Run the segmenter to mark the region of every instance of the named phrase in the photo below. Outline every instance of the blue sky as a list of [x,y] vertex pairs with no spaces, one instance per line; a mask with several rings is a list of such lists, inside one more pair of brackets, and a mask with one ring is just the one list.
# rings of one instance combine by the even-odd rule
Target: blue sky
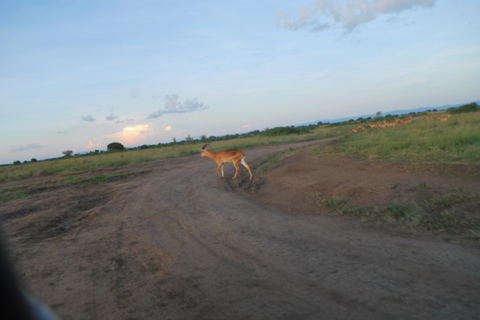
[[480,100],[480,0],[449,1],[445,0],[251,1],[101,1],[0,1],[0,163],[58,157],[67,149],[77,153],[105,149],[110,142],[118,141],[129,147],[183,139],[188,136],[220,135],[316,121],[358,116],[382,111],[437,106]]

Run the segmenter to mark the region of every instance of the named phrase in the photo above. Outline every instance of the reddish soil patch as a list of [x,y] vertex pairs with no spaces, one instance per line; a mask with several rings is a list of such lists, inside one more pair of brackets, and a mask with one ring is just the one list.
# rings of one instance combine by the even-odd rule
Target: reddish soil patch
[[[480,313],[480,246],[478,242],[442,235],[404,232],[362,222],[357,219],[333,216],[321,211],[304,194],[315,191],[326,196],[348,197],[359,203],[387,203],[394,198],[408,198],[418,192],[419,183],[445,190],[461,187],[472,192],[478,190],[477,168],[459,168],[470,174],[445,174],[449,169],[416,174],[398,164],[314,158],[304,151],[283,160],[271,169],[248,180],[248,173],[242,167],[237,181],[217,179],[213,160],[198,157],[164,160],[79,175],[92,176],[108,172],[132,172],[132,174],[101,184],[83,183],[73,184],[53,182],[57,177],[44,177],[0,185],[1,189],[27,184],[30,196],[0,204],[0,213],[10,252],[21,278],[63,319],[434,319],[475,319]],[[254,170],[258,160],[266,155],[319,142],[306,142],[246,149],[247,161]],[[226,164],[225,177],[234,176],[233,165]]]

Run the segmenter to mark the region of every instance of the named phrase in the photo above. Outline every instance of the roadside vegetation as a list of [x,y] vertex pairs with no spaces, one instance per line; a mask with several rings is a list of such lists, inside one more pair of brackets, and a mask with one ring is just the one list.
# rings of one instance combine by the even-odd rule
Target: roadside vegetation
[[127,172],[110,173],[85,177],[78,175],[69,175],[61,176],[45,183],[39,183],[31,185],[23,185],[10,188],[0,189],[0,203],[6,202],[11,200],[28,197],[30,195],[50,190],[64,187],[70,185],[83,186],[87,187],[93,185],[106,183],[142,173],[141,172],[125,171]]
[[[392,127],[359,129],[357,133],[347,132],[339,136],[338,143],[327,146],[319,146],[315,152],[318,156],[344,156],[368,160],[386,160],[411,163],[449,163],[480,164],[480,112],[460,113],[453,116],[446,121],[441,121],[436,118],[447,113],[427,113],[414,116],[411,122]],[[368,126],[368,122],[373,123],[376,119],[360,122]],[[350,128],[355,127],[357,124],[351,124]],[[382,123],[383,120],[376,120]]]
[[373,221],[401,227],[410,230],[420,230],[458,234],[473,240],[480,240],[480,214],[478,210],[480,206],[480,194],[473,194],[459,188],[451,192],[445,193],[438,192],[435,187],[422,184],[415,197],[407,202],[394,202],[382,205],[361,205],[353,203],[351,199],[340,197],[331,197],[327,198],[318,193],[309,193],[307,196],[316,203],[319,208],[325,208],[335,214],[360,217],[364,221]]

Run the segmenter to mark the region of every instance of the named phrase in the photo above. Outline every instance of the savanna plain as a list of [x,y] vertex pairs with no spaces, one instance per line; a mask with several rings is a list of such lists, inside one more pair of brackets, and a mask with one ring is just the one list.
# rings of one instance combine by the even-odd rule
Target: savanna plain
[[79,156],[0,167],[0,218],[10,256],[22,281],[62,319],[478,319],[480,314],[480,132],[480,112],[455,113],[450,111],[368,119],[313,126],[300,133],[269,129],[270,134],[243,135],[226,140],[210,141],[211,151],[241,147],[253,173],[253,179],[242,165],[237,180],[231,180],[236,171],[231,163],[225,163],[225,179],[217,177],[215,161],[198,156],[205,141],[193,141],[165,146]]

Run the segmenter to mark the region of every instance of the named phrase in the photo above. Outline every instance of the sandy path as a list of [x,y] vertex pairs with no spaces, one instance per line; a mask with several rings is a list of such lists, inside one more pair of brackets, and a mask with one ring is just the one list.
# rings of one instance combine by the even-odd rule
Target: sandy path
[[[434,236],[402,236],[355,220],[329,216],[287,212],[258,201],[246,194],[231,188],[232,183],[216,178],[214,161],[198,156],[139,165],[146,173],[124,180],[79,191],[75,189],[51,192],[51,201],[44,197],[30,198],[31,205],[44,208],[20,215],[21,201],[1,207],[3,215],[8,217],[4,223],[14,258],[24,279],[62,319],[477,319],[480,312],[480,258],[478,244],[445,242]],[[51,221],[58,212],[53,206],[62,196],[59,192],[79,193],[78,197],[93,206],[78,211],[75,218],[71,218],[73,227],[61,234],[50,237],[34,237],[25,232],[32,223]],[[295,145],[253,148],[247,151],[247,161],[251,163],[267,154]],[[227,164],[225,172],[227,178],[233,176],[233,166]],[[243,166],[239,177],[247,176]]]

